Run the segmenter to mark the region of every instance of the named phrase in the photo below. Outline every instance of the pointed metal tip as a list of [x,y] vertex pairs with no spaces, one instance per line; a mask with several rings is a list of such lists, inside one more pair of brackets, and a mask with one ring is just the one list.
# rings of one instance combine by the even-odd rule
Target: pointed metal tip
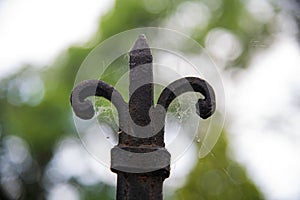
[[146,49],[150,49],[149,45],[148,44],[146,36],[144,34],[140,34],[134,44],[132,48],[131,47],[131,51],[138,50]]

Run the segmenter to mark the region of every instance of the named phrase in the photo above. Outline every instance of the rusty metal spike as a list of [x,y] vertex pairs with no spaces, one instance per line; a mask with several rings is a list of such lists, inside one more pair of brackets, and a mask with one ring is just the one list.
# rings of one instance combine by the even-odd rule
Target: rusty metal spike
[[144,126],[150,123],[149,110],[154,104],[153,78],[152,59],[152,54],[145,35],[139,35],[132,48],[129,54],[130,58],[129,65],[130,63],[130,80],[129,91],[130,95],[129,108],[129,112],[133,120],[133,122],[140,126]]
[[142,49],[150,49],[146,36],[144,34],[140,34],[132,47],[130,51],[133,52],[131,51]]

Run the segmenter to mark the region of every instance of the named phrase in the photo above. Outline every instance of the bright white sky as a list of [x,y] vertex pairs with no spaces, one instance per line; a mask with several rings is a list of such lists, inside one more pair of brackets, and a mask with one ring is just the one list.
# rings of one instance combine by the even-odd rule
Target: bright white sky
[[230,141],[234,149],[238,160],[245,165],[249,173],[255,181],[263,190],[269,199],[287,200],[300,199],[300,123],[300,108],[299,104],[300,86],[300,52],[299,45],[296,39],[280,35],[276,38],[274,43],[270,48],[254,57],[252,64],[248,70],[233,82],[225,78],[227,84],[227,110],[229,114],[229,131],[231,134]]
[[[287,200],[300,199],[300,133],[295,131],[300,129],[300,108],[294,100],[299,97],[300,52],[295,40],[279,35],[276,43],[262,54],[257,55],[250,68],[235,82],[224,75],[226,91],[228,95],[227,101],[230,125],[229,129],[232,134],[230,138],[238,160],[243,163],[254,180],[262,188],[268,199],[283,199]],[[24,64],[28,63],[43,66],[48,65],[65,49],[72,44],[80,44],[86,42],[96,31],[100,16],[113,5],[113,0],[91,0],[87,1],[81,0],[43,0],[29,0],[25,1],[17,0],[1,0],[0,5],[0,78],[14,71]]]
[[72,44],[85,43],[95,32],[98,27],[100,16],[113,5],[113,0],[90,0],[86,1],[82,0],[28,0],[24,1],[18,0],[0,0],[0,77],[13,71],[24,64],[34,64],[43,66],[48,64],[65,49]]

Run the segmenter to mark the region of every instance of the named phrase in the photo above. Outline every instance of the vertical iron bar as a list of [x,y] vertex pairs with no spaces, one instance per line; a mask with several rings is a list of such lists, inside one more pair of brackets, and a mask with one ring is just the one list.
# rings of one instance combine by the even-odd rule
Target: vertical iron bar
[[[131,124],[131,131],[133,131],[137,137],[132,136],[131,134],[121,133],[119,137],[119,146],[125,146],[132,149],[133,152],[138,153],[147,152],[147,147],[143,148],[147,145],[153,147],[154,147],[158,144],[164,145],[163,137],[154,136],[149,138],[139,132],[138,127],[144,127],[150,123],[149,111],[154,103],[153,75],[152,62],[152,55],[145,36],[144,35],[140,35],[133,46],[130,52],[130,81],[129,92],[130,96],[129,105],[129,112],[133,124]],[[117,188],[117,200],[162,200],[162,188],[164,179],[169,175],[163,170],[157,170],[157,171],[145,173],[130,173],[119,171],[115,171],[118,175]],[[150,132],[154,129],[150,127],[146,130]]]
[[[150,123],[149,112],[150,107],[153,106],[153,79],[152,58],[151,51],[147,43],[146,37],[144,35],[140,35],[133,46],[130,52],[130,62],[129,60],[130,68],[130,83],[129,88],[130,98],[129,107],[129,111],[134,123],[140,126],[144,126]],[[138,89],[142,87],[144,89]]]

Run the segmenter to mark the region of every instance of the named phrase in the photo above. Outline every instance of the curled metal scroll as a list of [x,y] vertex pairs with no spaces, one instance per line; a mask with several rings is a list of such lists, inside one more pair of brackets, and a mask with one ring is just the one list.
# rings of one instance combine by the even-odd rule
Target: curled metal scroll
[[166,87],[161,94],[158,100],[157,104],[162,106],[167,110],[172,101],[177,97],[184,93],[189,92],[197,92],[203,95],[205,99],[199,99],[197,103],[196,104],[196,109],[197,113],[201,118],[205,119],[209,117],[214,113],[216,108],[215,95],[213,88],[204,80],[196,77],[186,77],[175,81]]
[[113,104],[117,109],[120,117],[121,113],[124,113],[128,106],[127,105],[120,93],[112,86],[100,80],[87,80],[78,84],[73,90],[70,99],[73,110],[77,116],[83,119],[90,119],[94,116],[95,112],[92,102],[85,98],[92,96],[96,96],[103,97],[108,100],[112,102]]

